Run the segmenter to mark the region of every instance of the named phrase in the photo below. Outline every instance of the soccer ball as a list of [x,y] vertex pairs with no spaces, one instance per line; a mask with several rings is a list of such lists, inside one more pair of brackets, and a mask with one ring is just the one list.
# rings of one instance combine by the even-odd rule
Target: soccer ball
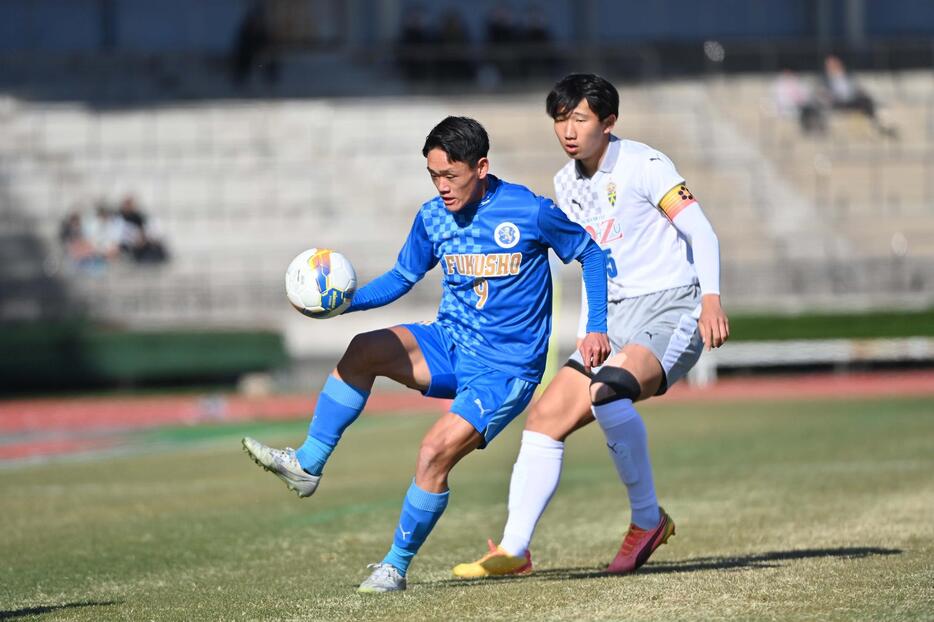
[[301,253],[292,260],[287,269],[285,277],[286,293],[290,303],[300,312],[309,317],[320,319],[333,317],[342,313],[349,305],[356,288],[356,275],[353,267],[348,259],[336,251],[312,248]]

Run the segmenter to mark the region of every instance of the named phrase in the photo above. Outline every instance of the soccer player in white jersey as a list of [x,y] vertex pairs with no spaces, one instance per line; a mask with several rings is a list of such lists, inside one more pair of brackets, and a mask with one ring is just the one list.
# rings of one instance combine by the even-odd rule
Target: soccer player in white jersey
[[[644,144],[615,137],[612,133],[618,117],[618,92],[607,80],[591,74],[572,74],[559,81],[545,100],[560,145],[571,160],[554,176],[557,205],[588,231],[606,255],[608,280],[608,332],[614,352],[602,367],[593,367],[576,352],[558,373],[529,413],[510,484],[507,521],[499,547],[488,541],[489,552],[476,562],[459,564],[453,571],[456,576],[470,578],[531,572],[529,545],[536,525],[559,483],[565,437],[596,419],[605,433],[610,457],[629,495],[631,522],[618,553],[606,569],[611,573],[630,573],[645,563],[654,550],[675,533],[674,522],[657,503],[644,423],[633,404],[664,392],[695,364],[704,348],[718,348],[729,336],[728,320],[719,301],[719,242],[702,209],[668,156]],[[584,297],[581,318],[586,319],[586,301]]]

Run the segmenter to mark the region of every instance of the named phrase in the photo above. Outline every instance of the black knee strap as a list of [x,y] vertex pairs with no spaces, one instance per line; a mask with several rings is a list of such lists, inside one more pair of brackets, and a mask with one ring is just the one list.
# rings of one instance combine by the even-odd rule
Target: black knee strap
[[564,366],[575,370],[589,378],[593,377],[592,373],[588,372],[581,363],[573,359],[569,359],[565,362]]
[[594,405],[600,405],[623,399],[637,400],[641,393],[641,388],[640,384],[633,374],[622,368],[616,367],[604,366],[597,373],[592,376],[591,387],[600,382],[613,390],[614,394],[598,401],[593,402]]

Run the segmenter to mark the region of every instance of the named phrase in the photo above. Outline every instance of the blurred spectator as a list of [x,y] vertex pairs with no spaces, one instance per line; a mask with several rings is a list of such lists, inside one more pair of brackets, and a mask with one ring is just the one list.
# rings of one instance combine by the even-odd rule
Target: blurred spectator
[[451,8],[442,15],[440,34],[440,55],[439,62],[442,69],[439,73],[440,78],[455,81],[465,81],[474,79],[476,71],[470,46],[470,38],[467,27],[461,14],[456,8]]
[[526,9],[524,31],[521,38],[526,45],[523,58],[523,67],[525,75],[551,77],[557,72],[557,55],[552,46],[552,37],[548,28],[546,16],[540,6],[531,5]]
[[772,85],[772,97],[778,114],[785,117],[797,119],[801,129],[806,134],[823,134],[826,130],[826,116],[820,102],[815,96],[813,89],[800,78],[798,74],[789,69],[784,69]]
[[486,39],[491,64],[500,79],[510,79],[515,77],[519,74],[520,66],[517,62],[512,47],[523,42],[523,33],[517,26],[509,6],[499,5],[494,8],[488,13],[486,21]]
[[146,216],[138,209],[135,199],[132,195],[127,195],[121,203],[119,210],[119,216],[122,220],[120,248],[123,253],[139,263],[160,263],[169,259],[163,244],[153,232]]
[[103,201],[99,201],[95,210],[95,217],[85,220],[84,234],[98,256],[108,262],[119,258],[121,250],[120,246],[123,236],[123,221],[117,213]]
[[61,224],[59,232],[59,239],[68,260],[74,265],[80,268],[92,268],[100,265],[103,261],[92,244],[85,235],[85,226],[80,212],[76,209],[67,214]]
[[871,96],[857,84],[848,72],[840,58],[834,55],[828,55],[825,59],[822,80],[822,96],[830,108],[837,110],[853,110],[864,114],[878,131],[884,135],[891,137],[897,137],[897,132],[895,128],[883,123],[879,117],[875,102]]
[[235,39],[231,57],[232,80],[235,86],[241,87],[247,82],[254,67],[262,67],[267,83],[272,84],[278,80],[279,72],[279,66],[274,51],[274,40],[270,26],[270,19],[264,3],[260,0],[254,0],[240,24]]
[[496,45],[506,45],[515,43],[519,37],[518,33],[512,13],[508,6],[499,5],[492,9],[487,17],[487,40],[489,44]]
[[424,8],[418,5],[408,7],[403,17],[402,28],[398,42],[397,63],[407,79],[421,81],[430,77],[432,72],[432,59],[428,49],[437,43],[438,39],[426,21]]
[[125,258],[138,263],[160,263],[168,260],[168,253],[158,236],[153,233],[151,222],[137,207],[134,197],[128,196],[123,199],[118,210],[114,210],[103,201],[99,201],[93,214],[83,214],[78,210],[73,210],[66,215],[60,226],[59,238],[66,256],[71,264],[81,269],[99,271],[112,262]]

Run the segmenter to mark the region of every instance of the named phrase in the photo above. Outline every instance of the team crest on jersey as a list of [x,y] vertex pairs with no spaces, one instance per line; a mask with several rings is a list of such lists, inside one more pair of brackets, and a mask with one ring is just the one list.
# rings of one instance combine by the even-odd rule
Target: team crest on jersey
[[609,202],[612,207],[615,207],[617,196],[617,187],[614,182],[610,182],[607,187],[607,197]]
[[510,222],[502,222],[495,228],[493,236],[496,244],[502,248],[512,248],[519,242],[520,234],[518,227],[514,224]]

